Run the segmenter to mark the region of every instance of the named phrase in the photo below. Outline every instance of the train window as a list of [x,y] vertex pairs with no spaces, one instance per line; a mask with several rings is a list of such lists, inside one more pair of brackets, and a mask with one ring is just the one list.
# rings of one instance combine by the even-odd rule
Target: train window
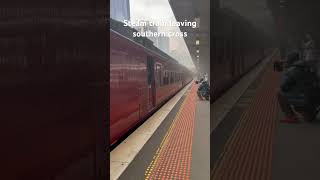
[[175,81],[175,72],[172,72],[173,78],[172,77],[173,82],[172,80],[173,84]]
[[163,80],[163,84],[161,85],[166,85],[166,72],[164,72]]
[[162,75],[161,65],[159,64],[157,64],[156,67],[157,80],[156,81],[156,86],[159,87],[163,85],[163,81],[161,80],[163,80]]
[[169,84],[168,80],[169,80],[168,76],[168,72],[166,71],[165,71],[163,79],[163,85],[168,85]]
[[169,84],[168,83],[168,72],[166,72],[165,77],[165,85]]
[[172,80],[173,83],[176,82],[176,73],[174,72],[172,72],[173,77],[172,79],[173,81]]
[[170,77],[170,84],[174,83],[174,74],[175,73],[171,72]]
[[151,85],[152,83],[152,81],[154,77],[154,62],[151,56],[148,56],[147,59],[147,74],[148,84]]

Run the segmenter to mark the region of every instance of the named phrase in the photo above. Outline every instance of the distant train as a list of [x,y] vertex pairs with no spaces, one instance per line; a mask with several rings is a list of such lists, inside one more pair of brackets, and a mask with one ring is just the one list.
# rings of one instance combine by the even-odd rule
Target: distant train
[[212,32],[211,39],[211,83],[213,87],[211,90],[212,102],[223,94],[226,90],[234,85],[236,81],[237,81],[265,57],[272,52],[271,43],[262,32],[259,31],[243,18],[231,10],[225,9],[219,9],[213,13],[215,13],[213,22],[215,27]]
[[110,117],[110,145],[114,144],[122,137],[144,120],[172,96],[176,93],[191,81],[193,77],[192,73],[186,68],[170,57],[152,45],[149,39],[132,39],[129,32],[126,37],[126,32],[118,33],[121,31],[128,31],[128,29],[119,28],[119,31],[110,30]]

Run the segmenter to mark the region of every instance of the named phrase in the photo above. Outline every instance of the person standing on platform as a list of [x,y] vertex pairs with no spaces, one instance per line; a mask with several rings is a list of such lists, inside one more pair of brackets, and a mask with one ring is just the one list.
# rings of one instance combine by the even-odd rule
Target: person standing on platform
[[280,90],[278,93],[278,101],[280,105],[281,109],[285,113],[285,118],[280,122],[290,123],[294,123],[298,122],[296,115],[290,105],[298,106],[299,107],[303,107],[303,115],[306,121],[312,121],[311,112],[313,103],[312,94],[312,90],[314,82],[314,78],[313,78],[310,70],[310,66],[309,62],[304,60],[300,60],[299,53],[293,52],[288,55],[287,62],[287,67],[283,74],[282,83],[281,81]]
[[303,52],[303,54],[304,60],[309,62],[315,60],[315,42],[310,34],[306,34],[306,39],[303,45],[304,54]]
[[292,52],[287,55],[287,62],[286,60],[287,67],[283,73],[282,81],[280,86],[280,90],[278,93],[278,101],[281,108],[281,109],[285,115],[284,119],[280,121],[282,122],[289,123],[294,123],[298,122],[297,118],[293,110],[290,105],[289,100],[299,100],[299,97],[301,97],[304,91],[304,88],[301,83],[297,83],[297,82],[301,82],[301,78],[303,78],[303,74],[302,70],[299,66],[300,64],[303,65],[305,64],[305,61],[299,61],[300,59],[299,53],[295,51],[296,52]]

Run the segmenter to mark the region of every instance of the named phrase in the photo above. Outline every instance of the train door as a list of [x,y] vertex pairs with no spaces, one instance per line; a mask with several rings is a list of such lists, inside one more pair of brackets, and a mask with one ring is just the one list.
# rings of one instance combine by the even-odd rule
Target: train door
[[155,99],[156,95],[155,86],[155,80],[154,63],[155,65],[153,57],[149,56],[147,58],[147,67],[148,83],[149,100],[148,105],[149,103],[149,109],[151,109],[155,107]]

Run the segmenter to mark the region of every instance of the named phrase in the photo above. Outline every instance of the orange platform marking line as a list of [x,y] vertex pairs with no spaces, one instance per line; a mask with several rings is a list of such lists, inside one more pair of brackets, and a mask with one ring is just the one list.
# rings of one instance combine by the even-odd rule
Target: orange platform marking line
[[[213,179],[218,180],[231,180],[235,179],[240,180],[271,180],[271,171],[272,149],[277,117],[278,105],[276,97],[276,93],[278,88],[279,78],[279,74],[274,72],[273,73],[272,62],[267,67],[267,68],[253,102],[249,106],[245,113],[241,117],[238,125],[225,147],[224,153],[219,162],[215,166],[213,174]],[[277,58],[278,55],[273,58]]]
[[154,156],[145,173],[145,180],[160,179],[190,179],[190,175],[192,155],[192,149],[194,129],[195,113],[196,101],[197,95],[196,93],[197,89],[197,85],[193,84],[189,93],[180,108],[180,109],[172,123],[163,139]]

